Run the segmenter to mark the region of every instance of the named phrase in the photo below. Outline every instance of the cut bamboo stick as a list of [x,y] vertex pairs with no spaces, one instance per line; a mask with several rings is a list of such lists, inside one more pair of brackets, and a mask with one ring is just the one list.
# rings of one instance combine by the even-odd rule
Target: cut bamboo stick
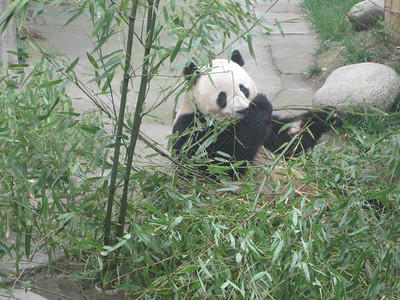
[[388,24],[391,34],[392,42],[396,45],[400,45],[400,0],[385,0],[385,20]]

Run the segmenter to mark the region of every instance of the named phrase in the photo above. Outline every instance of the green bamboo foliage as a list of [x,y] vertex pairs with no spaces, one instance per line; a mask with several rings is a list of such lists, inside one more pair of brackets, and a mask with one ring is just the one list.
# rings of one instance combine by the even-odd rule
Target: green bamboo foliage
[[[90,78],[83,78],[76,70],[83,58],[62,58],[41,49],[42,59],[28,71],[22,67],[11,74],[0,69],[0,265],[10,257],[16,258],[17,271],[25,273],[18,265],[21,260],[32,260],[39,251],[45,251],[52,260],[62,249],[63,259],[48,266],[55,272],[67,271],[61,279],[73,278],[83,292],[95,281],[102,280],[103,286],[117,286],[131,298],[194,299],[398,299],[400,295],[400,249],[398,241],[400,229],[399,102],[393,113],[369,112],[357,114],[349,107],[352,117],[346,118],[342,134],[317,145],[312,153],[290,160],[272,159],[266,167],[250,168],[246,179],[234,182],[222,177],[216,182],[195,175],[189,180],[173,171],[190,172],[191,168],[185,164],[163,166],[146,164],[136,159],[138,137],[163,157],[169,157],[166,149],[162,149],[138,132],[144,116],[165,103],[162,96],[151,108],[147,97],[151,82],[164,75],[165,68],[177,78],[161,88],[166,98],[186,91],[179,76],[183,67],[192,60],[199,64],[207,64],[215,55],[225,57],[236,47],[229,42],[241,39],[248,43],[250,52],[254,26],[259,23],[251,9],[253,1],[212,1],[119,1],[81,0],[65,6],[69,25],[83,14],[90,15],[93,25],[94,50],[87,49],[87,57],[94,72]],[[120,95],[124,103],[127,90],[135,90],[136,111],[129,119],[126,107],[104,103],[90,87],[93,83],[102,95],[115,99],[119,95],[111,88],[118,72],[124,73]],[[101,113],[78,114],[73,111],[68,88],[72,83],[78,86],[85,96],[98,106]],[[3,15],[7,20],[16,17],[21,29],[32,1],[16,0]],[[123,28],[128,28],[126,48],[105,53],[107,42]],[[278,182],[270,176],[270,166],[276,166],[286,176]],[[8,271],[0,270],[0,287],[9,288],[4,279],[16,279]],[[104,116],[115,121],[112,137],[104,128]],[[308,1],[320,12],[333,5],[322,6],[326,1]],[[44,14],[46,7],[43,2],[32,9],[34,15]],[[333,29],[338,23],[331,18],[324,18],[324,24]],[[40,281],[26,282],[22,285],[34,288]],[[138,61],[131,61],[132,54],[140,53]],[[301,191],[304,185],[313,187],[310,192]],[[57,0],[50,3],[67,3]]]

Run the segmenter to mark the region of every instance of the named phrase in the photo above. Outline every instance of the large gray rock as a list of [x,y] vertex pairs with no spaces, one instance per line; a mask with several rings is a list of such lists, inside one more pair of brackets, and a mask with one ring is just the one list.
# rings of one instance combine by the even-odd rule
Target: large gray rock
[[340,68],[331,73],[322,87],[314,94],[313,105],[318,106],[334,106],[341,109],[346,109],[350,104],[358,111],[364,111],[364,107],[375,107],[385,111],[390,110],[394,102],[400,91],[400,82],[399,77],[393,69],[385,65],[374,63],[362,63],[345,66]]
[[358,30],[363,30],[368,29],[372,27],[377,23],[379,19],[384,19],[384,0],[365,0],[354,5],[348,14],[348,19],[355,25]]

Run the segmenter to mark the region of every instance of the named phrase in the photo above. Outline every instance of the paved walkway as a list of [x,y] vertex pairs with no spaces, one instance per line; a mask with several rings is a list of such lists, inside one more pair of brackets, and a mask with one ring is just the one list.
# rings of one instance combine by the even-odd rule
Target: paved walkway
[[[275,30],[264,39],[257,39],[256,53],[260,63],[256,68],[248,70],[252,76],[256,79],[260,91],[265,92],[275,107],[290,105],[311,105],[315,90],[307,79],[307,70],[313,63],[312,59],[318,44],[316,37],[307,20],[302,13],[300,7],[301,0],[293,0],[287,1],[280,0],[276,5],[271,8],[268,14],[268,19],[273,24],[275,19],[279,21],[285,34],[283,37],[276,26],[271,27]],[[258,74],[267,73],[259,79]]]
[[[274,31],[253,39],[253,46],[256,54],[257,62],[252,59],[248,49],[247,43],[243,43],[233,48],[240,50],[245,60],[245,65],[244,67],[256,83],[260,92],[265,93],[274,106],[274,109],[286,106],[310,106],[315,92],[315,88],[307,78],[307,70],[313,63],[313,56],[319,44],[316,35],[308,21],[303,14],[299,6],[303,0],[281,0],[270,9],[271,4],[261,3],[257,4],[257,10],[261,13],[269,9],[268,17],[268,21]],[[166,145],[166,141],[165,136],[171,133],[171,126],[164,126],[148,123],[144,123],[142,127],[143,132],[154,140]],[[286,35],[282,36],[278,28],[274,25],[275,19],[279,21],[281,27]],[[287,114],[292,112],[284,111],[279,111],[280,114]]]
[[[298,7],[302,0],[281,0],[269,10],[268,19],[271,25],[278,20],[285,33],[283,38],[277,27],[273,27],[274,31],[267,35],[253,39],[257,62],[253,61],[247,49],[247,44],[243,43],[235,48],[240,50],[246,62],[244,67],[257,83],[259,90],[267,95],[275,107],[290,105],[311,105],[313,96],[315,91],[313,87],[307,80],[306,71],[312,63],[312,57],[318,44],[314,33]],[[65,28],[63,26],[65,19],[58,17],[53,19],[47,18],[33,23],[33,28],[44,37],[57,49],[62,49],[72,61],[79,55],[82,70],[88,65],[85,52],[93,47],[90,40],[90,30],[84,20],[81,19]],[[165,146],[167,142],[166,136],[171,133],[172,118],[171,113],[174,102],[168,102],[165,107],[161,107],[160,111],[168,111],[165,117],[166,125],[161,125],[148,122],[143,124],[142,131],[151,138]],[[84,111],[91,108],[90,104],[79,99],[79,91],[73,90],[72,93],[77,93],[73,104],[78,111]],[[0,262],[0,270],[3,274],[13,273],[14,268],[11,260]],[[45,256],[37,255],[31,265],[35,266],[46,263]],[[41,298],[33,298],[32,294],[24,294],[19,291],[14,299],[43,299]],[[261,13],[267,10],[272,5],[268,3],[259,3],[256,9]],[[145,155],[152,152],[141,145],[138,145]],[[10,299],[1,292],[0,300]]]
[[[312,57],[318,44],[308,22],[301,13],[298,6],[303,0],[280,0],[271,7],[273,1],[256,3],[255,10],[260,14],[268,11],[267,15],[269,26],[274,30],[271,34],[261,33],[261,37],[253,37],[253,44],[258,62],[252,60],[245,42],[233,47],[241,51],[246,63],[244,67],[256,82],[260,91],[266,94],[276,108],[288,105],[311,105],[314,89],[306,79],[305,72],[312,63]],[[63,26],[69,17],[65,15],[58,15],[55,7],[49,7],[49,14],[44,17],[35,18],[32,22],[32,28],[43,37],[42,45],[63,52],[72,61],[79,56],[78,72],[86,73],[91,67],[85,52],[93,49],[93,43],[91,39],[91,26],[89,26],[87,17],[82,16],[66,27]],[[174,104],[174,95],[151,113],[162,119],[166,125],[157,124],[151,119],[146,118],[141,130],[154,140],[166,145],[166,136],[171,133],[172,115]],[[164,72],[167,76],[159,76],[154,86],[150,91],[146,101],[148,106],[160,99],[159,87],[171,85],[175,79],[170,77],[170,70]],[[69,93],[73,98],[73,104],[76,111],[83,112],[94,108],[93,104],[84,97],[80,91],[71,87]],[[105,54],[125,46],[115,36],[112,41],[106,45]],[[131,94],[128,98],[128,107],[133,111],[135,95]],[[276,18],[285,32],[285,36],[282,36],[277,27],[273,25]],[[139,61],[141,53],[137,51],[133,53],[133,61]],[[119,82],[115,81],[115,91],[119,91]],[[110,101],[104,95],[103,101]],[[121,77],[121,73],[116,75]]]

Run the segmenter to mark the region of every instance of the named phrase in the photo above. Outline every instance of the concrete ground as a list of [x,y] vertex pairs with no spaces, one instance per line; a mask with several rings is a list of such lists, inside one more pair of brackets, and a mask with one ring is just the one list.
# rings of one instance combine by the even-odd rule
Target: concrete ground
[[[268,10],[267,17],[268,23],[273,30],[271,33],[261,32],[257,29],[260,36],[253,38],[253,46],[256,55],[257,61],[252,60],[245,42],[234,45],[234,49],[239,49],[246,62],[244,68],[252,76],[261,92],[265,93],[276,109],[282,106],[291,105],[311,105],[315,90],[306,79],[305,72],[312,63],[312,57],[318,44],[314,33],[298,7],[302,0],[280,0],[274,6],[272,1],[260,2],[256,4],[256,10],[260,14]],[[91,66],[86,54],[94,48],[91,36],[92,27],[87,18],[82,16],[66,27],[63,26],[70,16],[57,14],[60,10],[52,6],[47,8],[49,13],[31,20],[31,26],[43,39],[40,44],[51,51],[57,53],[64,53],[71,63],[77,57],[79,57],[79,63],[76,67],[84,83],[92,79],[87,74]],[[142,131],[152,139],[166,146],[166,136],[171,133],[171,127],[175,102],[175,93],[168,100],[150,113],[161,119],[165,125],[160,125],[150,118],[145,118]],[[166,65],[152,85],[146,100],[147,107],[159,102],[164,95],[160,91],[160,87],[165,87],[175,83],[176,79],[169,75],[180,76],[181,70],[171,72],[170,66]],[[81,91],[71,86],[68,93],[72,98],[74,108],[78,112],[83,112],[96,108]],[[114,36],[110,43],[105,46],[104,53],[108,53],[124,47],[123,40]],[[139,72],[141,51],[134,51],[132,59],[134,68]],[[128,111],[133,112],[135,95],[134,91],[128,95]],[[275,20],[279,21],[286,36],[281,35],[277,26],[274,26]],[[114,80],[117,98],[120,89],[118,80]],[[111,100],[105,96],[101,96],[102,101],[109,104]],[[176,64],[181,64],[186,61],[183,55]],[[168,37],[162,37],[163,42],[169,44]],[[32,60],[39,56],[31,51]],[[89,88],[95,89],[94,85],[84,84]],[[116,75],[121,77],[121,73]],[[118,100],[114,101],[118,104]]]
[[[306,71],[312,63],[312,57],[318,45],[315,35],[308,22],[302,14],[298,6],[303,1],[299,0],[280,0],[277,4],[270,8],[272,2],[257,4],[257,11],[261,13],[269,9],[267,16],[273,32],[254,39],[253,45],[258,61],[253,61],[247,49],[247,44],[243,43],[234,48],[240,50],[246,62],[244,67],[257,84],[260,92],[265,93],[271,101],[275,108],[288,105],[311,105],[315,89],[306,77]],[[63,27],[67,17],[57,16],[32,20],[32,28],[45,39],[41,41],[41,45],[64,52],[71,61],[80,56],[79,65],[79,71],[85,73],[89,64],[85,53],[94,47],[90,38],[91,28],[83,16],[70,25]],[[173,97],[158,108],[154,113],[164,121],[165,125],[157,124],[147,118],[141,128],[142,132],[155,141],[165,146],[167,142],[167,136],[171,133],[172,125],[172,112],[174,105]],[[93,108],[92,104],[86,100],[78,90],[72,88],[69,92],[73,98],[74,108],[79,112],[84,112]],[[26,293],[22,290],[15,290],[12,298],[0,290],[0,300],[8,299],[46,299],[40,296],[35,296],[31,293]],[[0,272],[4,274],[13,274],[14,270],[13,259],[9,258],[0,261]],[[31,262],[27,264],[27,268],[40,266],[46,264],[46,255],[36,255]],[[279,21],[285,35],[281,35],[277,27],[273,25],[275,19]],[[152,152],[139,143],[139,150],[145,155]],[[112,51],[112,46],[122,46],[117,39],[108,46]],[[158,95],[150,93],[148,99],[158,100]],[[57,295],[46,294],[47,299],[59,299]],[[30,56],[35,60],[35,53]],[[134,102],[128,104],[133,108]],[[117,86],[116,91],[120,91]],[[40,287],[40,282],[36,283]]]
[[48,299],[30,291],[26,291],[22,289],[15,289],[12,293],[12,294],[7,293],[3,290],[0,290],[0,299],[3,300],[12,300],[16,299],[21,300],[44,300]]

